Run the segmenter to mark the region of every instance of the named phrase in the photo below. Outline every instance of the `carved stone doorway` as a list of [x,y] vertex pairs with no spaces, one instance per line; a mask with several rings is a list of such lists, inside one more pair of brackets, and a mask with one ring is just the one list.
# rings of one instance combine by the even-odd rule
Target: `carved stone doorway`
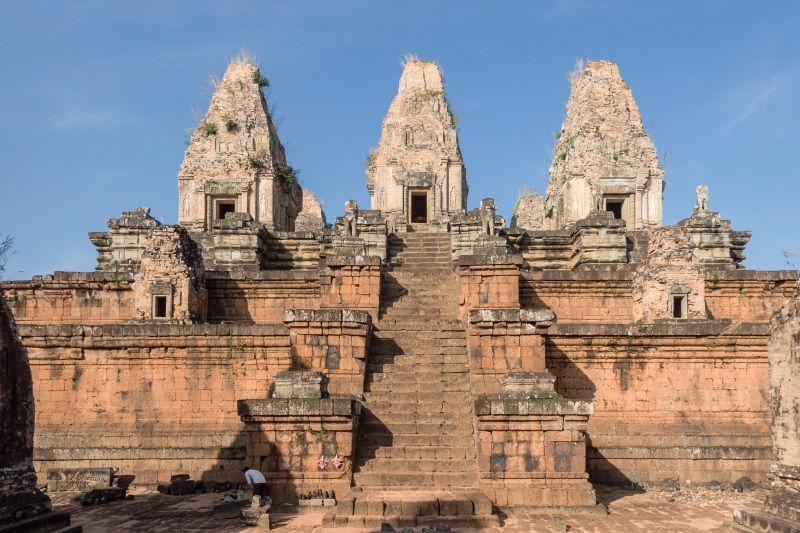
[[428,223],[428,193],[425,191],[413,191],[410,195],[410,223]]

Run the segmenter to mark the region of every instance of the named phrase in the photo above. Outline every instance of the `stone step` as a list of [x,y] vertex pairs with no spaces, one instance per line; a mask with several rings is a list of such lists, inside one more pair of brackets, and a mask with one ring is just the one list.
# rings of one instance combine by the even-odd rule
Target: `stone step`
[[353,476],[356,486],[367,487],[428,487],[445,488],[449,487],[466,488],[478,487],[479,480],[476,467],[475,472],[387,472],[354,472]]
[[410,374],[403,372],[393,372],[391,367],[387,369],[386,365],[390,365],[393,363],[379,363],[370,356],[369,360],[370,364],[377,366],[380,364],[383,371],[367,373],[365,383],[389,383],[397,385],[409,383],[417,384],[421,387],[429,387],[433,385],[465,385],[469,386],[469,374],[451,374],[444,376],[438,373],[432,372],[421,374]]
[[[405,355],[412,356],[426,356],[467,355],[467,347],[463,345],[444,346],[438,345],[433,342],[429,345],[424,342],[402,341],[404,344],[395,344],[383,343],[370,345],[370,355],[384,355],[401,356]],[[408,335],[414,335],[418,333],[409,330]]]
[[[416,360],[412,357],[405,357],[401,359],[391,359],[391,355],[384,358],[370,358],[367,362],[367,371],[376,375],[376,379],[366,379],[367,383],[385,381],[389,375],[399,377],[405,374],[405,378],[395,381],[395,383],[464,383],[454,377],[468,377],[467,372],[450,372],[452,367],[443,368],[442,365],[458,365],[463,368],[469,364],[466,359],[457,359],[447,362],[431,359]],[[415,374],[426,374],[423,379],[414,379]],[[426,372],[416,372],[419,367],[425,368]],[[394,356],[399,358],[404,356]]]
[[366,433],[377,435],[380,434],[388,434],[393,436],[435,434],[445,433],[456,436],[469,435],[473,435],[474,433],[471,422],[460,418],[454,418],[444,422],[435,422],[431,423],[421,422],[400,422],[392,419],[395,417],[391,414],[382,414],[373,412],[376,418],[362,423],[362,430]]
[[389,446],[367,445],[359,446],[357,454],[359,458],[379,458],[432,459],[446,460],[455,459],[475,460],[476,456],[474,445],[471,444],[462,446],[450,445],[441,447],[435,446],[413,446],[395,447]]
[[384,400],[372,400],[364,404],[379,417],[390,416],[394,414],[446,414],[454,416],[472,416],[472,405],[468,404],[451,404],[440,402],[397,401]]
[[[390,306],[385,311],[384,317],[387,319],[402,320],[408,320],[414,318],[423,322],[429,318],[448,319],[454,320],[458,316],[456,311],[448,312],[429,313],[425,314],[417,313],[408,308],[395,309],[393,312]],[[422,328],[420,331],[424,331]]]
[[393,435],[389,433],[364,433],[358,440],[359,445],[374,446],[447,446],[452,445],[463,446],[474,445],[474,438],[473,434],[463,435],[423,434],[403,434]]
[[464,528],[471,530],[479,530],[490,528],[500,527],[500,521],[498,515],[449,515],[415,516],[393,515],[371,516],[338,516],[331,512],[326,515],[323,519],[322,525],[327,528],[371,529],[378,532],[384,523],[388,523],[399,531],[408,527],[413,528],[418,527],[432,530],[440,524],[449,525],[452,531],[458,531]]
[[323,527],[380,528],[382,523],[387,522],[394,528],[417,527],[435,527],[442,523],[450,525],[455,531],[461,528],[480,529],[500,526],[498,516],[492,514],[493,508],[492,501],[475,487],[464,491],[452,490],[447,491],[437,490],[432,491],[418,490],[365,490],[353,492],[351,497],[340,498],[336,509],[325,516],[323,520]]
[[362,410],[361,423],[368,423],[382,420],[382,418],[387,418],[394,422],[403,423],[415,423],[438,424],[443,424],[452,421],[450,414],[442,413],[409,413],[403,412],[378,415],[367,409]]
[[398,402],[433,402],[454,403],[471,402],[471,397],[467,394],[456,392],[442,394],[439,390],[432,392],[372,392],[364,394],[366,401],[382,401],[390,398]]
[[379,338],[377,346],[370,344],[378,348],[396,346],[402,346],[406,348],[429,348],[433,347],[452,348],[454,347],[463,348],[467,346],[467,340],[465,336],[461,334],[442,335],[438,337],[434,337],[427,333],[412,331],[408,332],[419,336],[413,339],[385,339],[383,343]]
[[469,364],[450,363],[422,363],[416,364],[403,361],[402,362],[382,363],[367,363],[367,372],[387,373],[396,372],[419,373],[434,373],[457,374],[469,374]]
[[462,334],[466,334],[465,326],[459,319],[434,319],[422,321],[418,320],[402,318],[380,318],[374,325],[375,330],[380,331],[394,332],[412,326],[418,331],[433,331],[437,332],[444,331],[450,331],[459,332]]
[[443,393],[461,393],[465,394],[471,391],[470,383],[460,384],[443,384],[421,383],[400,383],[393,381],[378,381],[366,383],[364,391],[377,393],[382,392],[394,393],[401,392],[416,392],[433,391]]
[[[453,329],[443,330],[435,329],[420,330],[425,335],[418,340],[430,340],[435,341],[445,339],[462,339],[466,341],[466,332],[462,329]],[[392,328],[384,329],[383,324],[377,323],[374,330],[371,339],[372,346],[376,343],[389,345],[403,339],[396,339],[396,332],[401,330],[397,328]]]
[[[427,355],[411,354],[407,355],[377,354],[373,355],[371,354],[368,359],[368,363],[374,365],[381,365],[380,367],[376,366],[371,367],[372,372],[384,376],[393,375],[398,368],[410,366],[415,367],[422,365],[457,365],[466,366],[469,362],[467,356],[462,354],[455,355],[451,354],[447,355]],[[453,382],[448,379],[435,380],[427,378],[422,382],[429,383],[442,383]],[[420,380],[408,379],[399,382],[420,382]],[[462,372],[445,372],[449,375],[460,375]],[[449,368],[440,368],[440,371],[445,370],[453,370]]]
[[476,459],[460,459],[456,460],[450,459],[423,459],[401,458],[368,458],[364,464],[357,467],[356,472],[383,472],[387,473],[396,472],[410,473],[423,472],[441,472],[448,473],[471,472],[477,469]]

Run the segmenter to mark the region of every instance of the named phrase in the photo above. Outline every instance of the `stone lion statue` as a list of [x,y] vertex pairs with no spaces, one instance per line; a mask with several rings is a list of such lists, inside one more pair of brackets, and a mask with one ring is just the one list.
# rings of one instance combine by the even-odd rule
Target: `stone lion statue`
[[697,202],[695,206],[696,211],[708,211],[708,187],[705,185],[698,185],[696,188]]
[[490,198],[487,198],[480,201],[480,212],[481,232],[488,235],[495,235],[495,223],[496,207],[494,199]]
[[344,205],[344,234],[348,237],[357,237],[358,235],[357,225],[358,213],[358,203],[354,200],[347,200]]

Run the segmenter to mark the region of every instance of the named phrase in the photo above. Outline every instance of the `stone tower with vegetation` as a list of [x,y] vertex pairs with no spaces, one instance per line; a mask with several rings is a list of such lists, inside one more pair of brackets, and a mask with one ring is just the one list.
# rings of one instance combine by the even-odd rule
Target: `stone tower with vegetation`
[[193,231],[211,231],[214,220],[223,220],[227,213],[237,212],[250,214],[253,220],[277,230],[292,230],[302,202],[302,195],[294,169],[287,164],[284,148],[279,139],[262,90],[269,83],[251,57],[244,53],[231,62],[213,94],[209,108],[201,123],[193,132],[178,175],[179,189],[179,223]]
[[465,169],[458,141],[456,122],[445,95],[442,74],[436,62],[409,57],[405,63],[398,90],[384,119],[378,147],[370,151],[367,158],[366,179],[372,207],[405,223],[428,222],[437,217],[465,209],[468,190]]
[[584,65],[580,60],[570,77],[571,92],[567,105],[566,117],[557,138],[546,196],[546,227],[553,229],[563,228],[585,217],[594,209],[612,211],[614,217],[625,221],[627,229],[634,230],[660,226],[662,222],[663,173],[654,144],[644,129],[640,113],[629,86],[621,78],[617,65],[611,61],[597,60]]
[[[690,217],[661,228],[662,170],[630,92],[612,62],[594,61],[576,71],[546,196],[523,193],[508,228],[493,198],[482,198],[477,209],[466,211],[467,184],[454,121],[437,64],[409,58],[366,172],[373,210],[350,200],[328,226],[319,202],[299,187],[274,129],[262,91],[267,82],[250,59],[232,61],[189,145],[179,176],[179,225],[161,224],[143,206],[108,220],[108,231],[89,234],[99,254],[96,272],[60,272],[2,284],[0,312],[0,512],[4,497],[20,498],[15,479],[21,476],[32,494],[37,480],[30,469],[32,393],[36,399],[33,465],[54,491],[68,475],[90,481],[98,465],[135,478],[135,489],[180,489],[174,474],[187,474],[207,487],[241,483],[243,465],[263,471],[275,504],[314,504],[325,527],[429,526],[443,520],[459,527],[498,526],[504,509],[598,511],[592,483],[657,484],[670,479],[731,482],[744,475],[763,482],[771,463],[780,478],[766,507],[793,518],[798,508],[797,385],[798,273],[745,270],[744,251],[750,235],[709,209],[708,187],[700,185]],[[789,302],[792,306],[770,331],[770,316]],[[31,378],[16,369],[27,354]],[[779,422],[773,451],[770,419]]]

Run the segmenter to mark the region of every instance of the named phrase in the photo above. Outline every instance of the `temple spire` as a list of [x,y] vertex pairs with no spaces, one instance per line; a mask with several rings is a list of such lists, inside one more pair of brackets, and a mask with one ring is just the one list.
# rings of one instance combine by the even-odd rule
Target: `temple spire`
[[662,209],[663,171],[659,164],[658,155],[652,141],[644,130],[640,113],[630,88],[621,77],[617,65],[611,61],[599,60],[583,65],[571,76],[572,86],[565,119],[558,136],[550,173],[550,180],[547,191],[547,220],[553,229],[564,227],[586,216],[592,209],[611,210],[615,217],[624,219],[628,229],[638,229],[662,225]]

